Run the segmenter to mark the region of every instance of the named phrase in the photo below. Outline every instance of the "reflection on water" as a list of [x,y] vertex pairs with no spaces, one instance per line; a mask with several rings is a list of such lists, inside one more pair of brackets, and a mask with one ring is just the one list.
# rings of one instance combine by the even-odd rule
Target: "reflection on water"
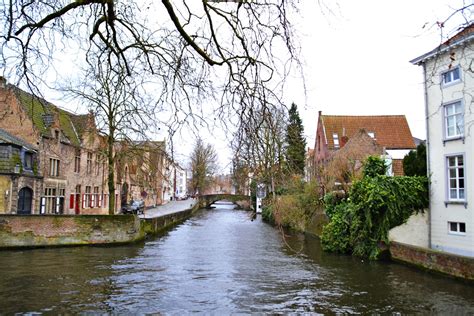
[[[279,231],[257,219],[253,220],[249,213],[233,210],[228,205],[216,204],[216,209],[199,211],[197,215],[165,234],[147,242],[124,246],[64,248],[0,252],[0,313],[33,312],[53,314],[87,312],[126,313],[130,312],[155,313],[205,312],[215,314],[266,312],[286,313],[290,312],[341,313],[405,313],[474,314],[474,286],[393,263],[366,262],[356,258],[323,253],[317,239],[301,235],[288,235],[286,240],[291,249],[283,242]],[[302,250],[296,254],[292,249]]]

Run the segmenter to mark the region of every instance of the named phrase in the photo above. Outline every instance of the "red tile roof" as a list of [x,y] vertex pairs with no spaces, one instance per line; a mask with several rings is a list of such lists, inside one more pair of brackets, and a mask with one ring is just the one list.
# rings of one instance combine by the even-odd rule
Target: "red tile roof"
[[321,115],[321,119],[325,132],[329,149],[333,151],[334,145],[333,134],[337,132],[340,144],[343,136],[351,137],[357,133],[360,129],[364,129],[368,133],[373,132],[378,145],[387,149],[412,149],[416,148],[414,141],[405,116],[401,115],[369,116],[345,116]]

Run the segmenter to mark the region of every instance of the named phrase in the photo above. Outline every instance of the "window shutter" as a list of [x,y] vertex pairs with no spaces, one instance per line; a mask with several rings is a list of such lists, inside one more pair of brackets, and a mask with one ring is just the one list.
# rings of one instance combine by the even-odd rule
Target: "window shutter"
[[72,209],[74,208],[74,204],[75,196],[74,194],[70,194],[69,208]]

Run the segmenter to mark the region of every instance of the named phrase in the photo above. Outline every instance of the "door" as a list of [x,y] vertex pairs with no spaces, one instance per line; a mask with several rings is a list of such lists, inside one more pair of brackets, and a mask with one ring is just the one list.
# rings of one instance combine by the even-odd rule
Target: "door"
[[21,215],[27,214],[31,214],[32,205],[32,201],[33,191],[29,188],[28,187],[24,187],[19,191],[18,198],[18,203],[17,214],[23,214]]

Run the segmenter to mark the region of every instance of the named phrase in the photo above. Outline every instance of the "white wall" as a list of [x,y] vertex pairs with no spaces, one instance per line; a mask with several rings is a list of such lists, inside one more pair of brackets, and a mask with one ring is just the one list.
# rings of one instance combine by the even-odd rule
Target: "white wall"
[[389,231],[389,240],[401,243],[420,247],[429,248],[429,221],[428,210],[425,210],[425,212],[412,215],[405,224],[394,228]]
[[[426,62],[427,95],[428,107],[428,157],[431,176],[430,197],[431,221],[431,247],[443,251],[474,257],[474,201],[473,197],[474,191],[474,155],[473,138],[474,108],[472,96],[474,95],[474,80],[472,72],[468,70],[474,57],[474,46],[472,41],[468,48],[463,47],[457,48],[454,55],[445,54],[432,59]],[[446,155],[464,154],[464,167],[466,182],[465,188],[467,197],[467,206],[460,204],[445,203],[447,199],[447,184]],[[460,139],[443,142],[444,136],[444,104],[461,99],[464,103],[464,139]],[[461,82],[453,85],[444,87],[440,86],[442,73],[459,65],[461,69]],[[448,225],[450,221],[466,223],[466,235],[449,234]]]

